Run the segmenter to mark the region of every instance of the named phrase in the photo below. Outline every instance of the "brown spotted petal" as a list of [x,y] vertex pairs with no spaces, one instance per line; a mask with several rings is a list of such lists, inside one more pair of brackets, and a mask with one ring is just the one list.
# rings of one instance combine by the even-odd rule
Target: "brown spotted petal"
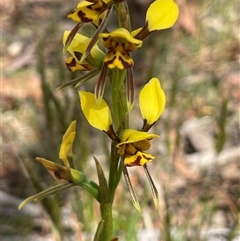
[[124,165],[127,166],[131,167],[134,166],[142,166],[151,161],[155,158],[155,157],[147,153],[139,151],[138,151],[133,155],[126,155],[124,161]]
[[108,8],[108,4],[104,1],[100,0],[95,0],[93,1],[81,1],[74,10],[70,12],[67,16],[76,22],[83,22],[85,23],[97,21],[97,20],[102,13]]

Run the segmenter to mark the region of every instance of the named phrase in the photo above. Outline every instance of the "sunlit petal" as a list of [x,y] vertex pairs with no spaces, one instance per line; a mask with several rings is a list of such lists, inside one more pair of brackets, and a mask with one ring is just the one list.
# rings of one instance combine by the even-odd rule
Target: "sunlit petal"
[[92,93],[83,91],[79,91],[80,100],[81,106],[81,108],[89,124],[98,129],[102,131],[108,132],[109,128],[112,123],[112,119],[111,114],[109,107],[106,102],[102,99],[100,100],[96,100],[95,95]]
[[155,0],[149,7],[147,11],[146,18],[147,23],[148,21],[148,30],[151,31],[165,29],[172,27],[176,21],[178,17],[179,10],[177,4],[172,0]]
[[152,78],[142,89],[140,92],[139,99],[140,110],[142,115],[143,119],[146,120],[149,125],[151,125],[156,122],[161,115],[164,109],[166,100],[165,94],[162,88],[161,89],[160,81],[156,78]]

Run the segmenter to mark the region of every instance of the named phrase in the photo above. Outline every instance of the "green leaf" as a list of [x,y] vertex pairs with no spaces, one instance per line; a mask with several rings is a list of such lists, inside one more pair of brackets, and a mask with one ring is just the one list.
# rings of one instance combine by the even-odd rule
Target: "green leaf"
[[99,182],[100,196],[100,202],[101,204],[105,203],[109,203],[110,201],[109,189],[107,184],[107,180],[106,179],[102,168],[96,157],[92,157],[94,158],[97,170]]
[[104,220],[100,220],[100,221],[97,228],[94,238],[94,240],[92,241],[100,241],[101,240],[100,237],[101,239],[101,235],[103,228],[104,224]]

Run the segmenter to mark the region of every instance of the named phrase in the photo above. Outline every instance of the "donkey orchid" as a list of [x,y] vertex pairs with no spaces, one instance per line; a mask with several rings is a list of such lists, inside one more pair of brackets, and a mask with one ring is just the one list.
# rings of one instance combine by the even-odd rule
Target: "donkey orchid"
[[145,150],[149,149],[150,145],[150,140],[159,136],[157,135],[146,132],[154,125],[161,115],[164,109],[165,105],[165,94],[161,87],[160,82],[157,78],[152,78],[142,89],[140,92],[139,99],[140,110],[142,115],[143,121],[143,126],[141,131],[130,129],[123,130],[120,137],[116,138],[117,134],[113,134],[112,119],[110,109],[106,102],[102,98],[100,102],[95,98],[93,93],[83,91],[79,91],[80,102],[81,104],[81,108],[89,124],[98,129],[103,131],[109,135],[114,141],[118,142],[117,146],[119,149],[119,154],[125,156],[124,164],[128,166],[141,165],[145,164],[155,158],[152,156],[147,154],[143,154]]

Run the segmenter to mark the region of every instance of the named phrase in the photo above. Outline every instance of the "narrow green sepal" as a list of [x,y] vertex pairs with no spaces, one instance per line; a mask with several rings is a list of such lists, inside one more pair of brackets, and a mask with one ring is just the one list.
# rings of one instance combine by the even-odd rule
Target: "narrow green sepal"
[[123,166],[123,169],[124,177],[130,193],[134,207],[138,210],[137,211],[141,213],[141,209],[138,199],[134,190],[132,186],[130,178],[128,173],[127,168],[124,164]]
[[153,199],[155,207],[155,209],[158,209],[159,203],[158,192],[151,177],[146,164],[143,167],[149,183],[151,188]]
[[84,75],[79,76],[76,78],[72,80],[66,82],[57,88],[57,90],[60,90],[65,88],[69,86],[73,86],[77,87],[84,83],[95,76],[101,71],[99,70],[92,70],[92,71]]
[[83,24],[83,22],[79,22],[71,31],[67,38],[63,51],[63,53],[66,53],[68,49],[68,48],[76,34],[77,34],[78,30],[80,29]]
[[97,83],[95,87],[95,91],[93,92],[95,92],[96,100],[100,102],[103,96],[105,88],[106,81],[108,70],[107,66],[105,65],[103,65],[103,67]]
[[96,233],[95,233],[93,241],[100,241],[101,239],[101,235],[103,228],[104,224],[104,220],[100,220],[100,221],[97,228]]

